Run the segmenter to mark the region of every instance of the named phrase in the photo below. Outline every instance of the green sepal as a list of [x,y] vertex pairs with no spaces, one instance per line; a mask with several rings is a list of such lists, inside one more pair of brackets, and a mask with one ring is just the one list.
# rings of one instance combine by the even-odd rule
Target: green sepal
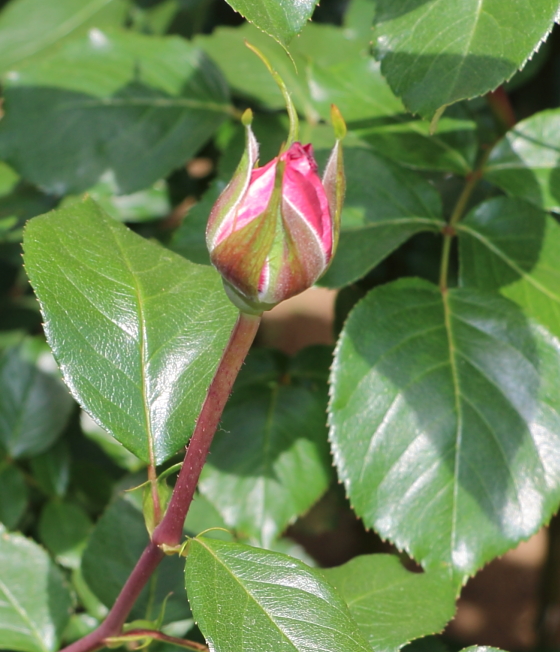
[[[152,482],[145,483],[143,494],[143,513],[146,527],[150,535],[158,524],[156,521],[152,488]],[[166,479],[159,477],[156,483],[156,486],[161,515],[163,515],[172,494],[172,490],[167,484]]]

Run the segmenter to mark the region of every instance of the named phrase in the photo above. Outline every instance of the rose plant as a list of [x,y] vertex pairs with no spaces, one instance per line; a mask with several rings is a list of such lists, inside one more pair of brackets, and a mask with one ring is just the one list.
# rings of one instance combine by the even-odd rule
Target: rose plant
[[[560,225],[560,107],[556,70],[558,0],[442,2],[438,0],[263,1],[91,0],[11,0],[0,3],[0,73],[2,80],[0,152],[0,648],[9,652],[90,652],[103,649],[216,652],[384,652],[458,649],[464,645],[508,644],[519,626],[540,650],[557,646],[557,512],[560,505]],[[464,584],[490,562],[550,524],[549,550],[536,624],[515,623],[499,640],[482,632],[465,635],[452,622]],[[262,314],[315,284],[336,290],[332,346],[317,343],[292,355],[261,345]]]

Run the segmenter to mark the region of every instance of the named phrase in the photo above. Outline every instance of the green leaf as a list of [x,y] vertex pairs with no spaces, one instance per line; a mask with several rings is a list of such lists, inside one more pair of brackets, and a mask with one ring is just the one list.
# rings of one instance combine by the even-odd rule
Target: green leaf
[[457,585],[491,559],[533,534],[556,511],[560,497],[560,398],[556,389],[560,359],[560,343],[542,327],[531,325],[515,304],[497,295],[464,289],[450,290],[442,295],[436,286],[421,280],[407,279],[372,290],[351,312],[340,337],[332,373],[331,438],[335,461],[353,507],[366,524],[408,552],[428,570],[445,569]]
[[437,232],[445,225],[442,216],[441,200],[436,190],[417,174],[394,164],[366,150],[358,149],[348,149],[344,152],[347,183],[346,195],[342,214],[341,235],[336,255],[326,274],[320,281],[321,285],[338,288],[348,284],[362,277],[401,244],[415,234],[427,230]]
[[69,618],[71,603],[69,591],[60,573],[44,550],[34,542],[20,535],[7,533],[0,528],[0,599],[2,606],[0,610],[0,645],[9,649],[24,652],[54,652],[59,649],[59,637]]
[[347,603],[352,615],[375,652],[397,652],[404,645],[414,639],[441,631],[455,613],[455,589],[443,576],[430,573],[415,573],[405,570],[397,556],[384,554],[357,556],[344,565],[322,571],[331,584],[336,587]]
[[147,187],[193,156],[231,112],[226,85],[218,71],[199,49],[179,37],[150,37],[133,33],[92,29],[87,35],[64,43],[51,54],[8,75],[4,88],[4,117],[0,125],[0,153],[23,177],[55,194],[78,193],[94,185],[109,170],[121,194],[129,194]]
[[519,123],[501,139],[493,149],[484,170],[484,177],[505,190],[508,194],[522,198],[542,208],[560,212],[560,110],[556,109],[541,112]]
[[[227,525],[262,546],[269,547],[288,525],[312,506],[326,490],[332,474],[326,431],[327,379],[330,354],[321,375],[314,369],[301,364],[298,370],[286,359],[266,350],[257,350],[249,356],[258,358],[260,362],[247,364],[248,369],[254,369],[254,375],[245,372],[226,407],[222,420],[223,432],[217,433],[212,446],[211,453],[201,475],[200,491],[219,511]],[[268,366],[272,372],[263,383],[262,366]]]
[[380,154],[406,166],[421,170],[435,170],[454,173],[465,176],[469,174],[473,168],[477,150],[476,124],[466,116],[460,107],[453,107],[438,122],[435,133],[431,134],[429,123],[405,114],[398,115],[390,119],[371,119],[349,125],[350,133],[354,134]]
[[245,545],[202,538],[190,540],[185,571],[186,586],[194,617],[212,650],[216,652],[268,650],[280,650],[287,652],[306,652],[310,650],[335,650],[339,652],[370,651],[345,603],[318,570],[310,568],[300,561],[279,553],[257,549]]
[[65,427],[74,404],[67,390],[57,377],[51,373],[52,356],[48,353],[37,354],[31,349],[35,346],[32,340],[27,340],[18,346],[8,348],[0,353],[0,444],[12,458],[29,457],[40,453],[49,448],[60,435]]
[[227,525],[218,511],[202,494],[196,493],[190,506],[184,526],[184,531],[190,536],[196,536],[204,532],[204,536],[229,541],[233,539],[232,535],[227,531]]
[[249,0],[227,0],[234,10],[243,15],[249,22],[253,23],[260,29],[274,38],[284,46],[287,46],[294,37],[301,32],[306,23],[310,19],[318,0],[263,0],[256,2]]
[[28,500],[26,483],[22,472],[15,466],[6,462],[0,462],[0,522],[9,530],[15,529],[17,526],[26,509]]
[[[121,498],[112,503],[107,509],[97,523],[90,537],[82,558],[82,571],[85,582],[98,599],[110,609],[149,541],[142,513],[128,500]],[[131,618],[154,620],[158,617],[162,603],[167,598],[164,621],[171,622],[188,618],[190,613],[182,582],[183,562],[178,556],[168,556],[162,562],[154,574],[154,579],[142,592],[131,613]]]
[[145,240],[103,213],[91,199],[81,204],[56,211],[30,221],[25,234],[25,260],[28,273],[42,307],[48,339],[73,394],[88,413],[120,442],[145,462],[163,463],[189,440],[209,385],[235,322],[236,312],[226,297],[218,274],[213,269],[195,265],[155,243]]
[[464,0],[460,5],[442,0],[410,0],[404,3],[391,0],[378,0],[376,16],[377,57],[382,61],[382,71],[396,95],[403,98],[404,103],[411,112],[431,117],[441,108],[458,101],[485,94],[511,77],[532,55],[551,30],[558,12],[558,0],[520,0],[514,3],[504,0]]
[[8,165],[3,162],[0,162],[0,198],[12,192],[16,185],[19,179],[19,177],[16,172],[11,169]]
[[0,75],[4,74],[10,67],[21,64],[30,58],[44,56],[48,50],[64,39],[93,25],[98,27],[119,23],[124,19],[127,6],[122,0],[50,0],[48,4],[40,0],[13,0],[0,12]]
[[193,41],[194,45],[199,47],[218,65],[232,89],[244,96],[256,99],[270,108],[285,109],[285,101],[276,83],[260,59],[245,46],[245,39],[257,47],[267,58],[289,88],[294,103],[299,112],[309,118],[318,119],[318,115],[310,96],[306,80],[298,71],[305,69],[305,60],[296,52],[292,51],[291,55],[297,66],[287,57],[285,51],[267,36],[251,25],[246,24],[236,28],[218,27],[210,36],[198,35]]
[[500,290],[501,294],[516,302],[523,310],[525,314],[534,318],[545,326],[556,336],[560,338],[560,226],[550,215],[521,200],[511,198],[499,197],[480,204],[458,226],[460,253],[460,281],[463,286],[479,288],[483,290]]
[[70,452],[67,444],[64,439],[58,441],[54,446],[47,451],[32,458],[29,463],[34,479],[42,490],[48,495],[54,497],[63,497],[66,493],[70,477]]
[[82,554],[93,525],[87,513],[79,506],[69,502],[51,501],[44,506],[39,520],[38,529],[40,539],[55,557],[56,561],[63,566],[70,568],[79,568]]
[[[103,175],[98,183],[87,191],[88,196],[95,200],[111,217],[123,222],[144,222],[159,219],[170,213],[171,209],[166,181],[161,179],[148,188],[128,195],[119,195],[117,185],[113,174],[110,172]],[[82,199],[82,195],[67,195],[58,206],[63,207],[79,203]]]

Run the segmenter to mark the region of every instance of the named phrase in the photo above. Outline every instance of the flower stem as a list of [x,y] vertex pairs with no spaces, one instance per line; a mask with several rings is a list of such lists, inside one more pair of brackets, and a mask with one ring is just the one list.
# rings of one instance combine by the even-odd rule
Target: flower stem
[[164,633],[157,631],[146,629],[135,629],[126,632],[120,636],[105,639],[104,643],[108,645],[115,643],[124,643],[138,641],[156,640],[175,644],[175,645],[194,652],[208,652],[208,647],[200,643],[165,635]]
[[444,238],[440,270],[439,285],[442,292],[446,292],[452,239],[456,236],[455,226],[462,218],[469,200],[474,189],[481,177],[480,169],[477,169],[467,177],[467,181],[461,193],[458,198],[448,223],[442,230]]
[[257,332],[262,317],[241,313],[209,389],[188,447],[187,452],[165,515],[153,532],[152,540],[156,545],[173,547],[178,545],[183,537],[183,524],[192,499],[215,432],[219,423],[223,410],[231,392],[235,380]]
[[97,629],[82,639],[64,648],[61,652],[94,652],[106,646],[103,641],[121,635],[122,628],[134,604],[142,590],[165,555],[162,548],[166,546],[172,548],[179,544],[183,536],[183,525],[214,435],[235,380],[257,332],[260,322],[260,316],[250,315],[241,312],[236,323],[210,386],[193,434],[167,510],[161,521],[154,531],[151,540],[133,570],[107,617]]

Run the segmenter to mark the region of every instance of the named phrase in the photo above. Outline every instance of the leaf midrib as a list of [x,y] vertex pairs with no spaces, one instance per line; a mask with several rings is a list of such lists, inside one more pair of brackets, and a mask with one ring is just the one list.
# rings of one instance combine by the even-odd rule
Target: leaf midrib
[[453,569],[454,565],[453,557],[456,548],[458,507],[459,481],[461,457],[462,433],[463,428],[462,417],[461,393],[459,379],[459,375],[455,353],[456,347],[453,335],[451,321],[452,312],[449,303],[449,292],[446,290],[441,292],[444,316],[444,323],[447,337],[450,367],[452,376],[455,407],[457,418],[457,423],[455,437],[455,454],[453,480],[453,499],[450,538],[450,559]]
[[[213,557],[217,564],[225,570],[232,578],[235,582],[253,602],[258,608],[260,612],[264,613],[277,630],[288,644],[293,648],[294,652],[299,652],[292,641],[280,627],[273,618],[268,611],[265,610],[245,585],[240,582],[239,578],[222,560],[212,549],[205,544],[203,540],[198,538],[192,541],[199,544]],[[316,594],[309,591],[304,591],[300,588],[295,589],[321,600],[322,598]],[[315,625],[322,629],[329,629],[340,634],[343,633],[333,628],[327,628],[323,625],[318,625],[315,622]],[[276,587],[281,586],[273,582],[266,582],[266,584]],[[331,607],[339,611],[334,605],[327,603]],[[356,643],[353,637],[347,635],[352,641]],[[310,621],[302,621],[300,618],[299,622],[303,622],[307,623]],[[261,583],[265,583],[261,580],[258,581]]]
[[479,241],[489,250],[502,260],[526,282],[537,290],[556,303],[560,304],[560,295],[554,293],[535,279],[534,277],[526,272],[522,269],[498,247],[493,244],[490,239],[487,238],[478,231],[471,228],[463,223],[457,225],[457,229],[470,235]]
[[34,635],[39,645],[40,649],[44,652],[50,652],[49,648],[45,646],[40,632],[36,629],[35,625],[29,617],[25,609],[23,608],[15,597],[0,578],[0,588],[14,609],[20,616],[24,622],[26,622],[29,628],[29,633]]
[[155,470],[156,462],[154,444],[154,435],[152,429],[150,406],[148,401],[149,387],[149,380],[146,370],[146,362],[149,358],[148,345],[148,339],[146,327],[145,310],[141,288],[137,277],[130,263],[126,249],[114,230],[109,226],[109,230],[117,247],[120,251],[127,268],[130,274],[136,296],[137,308],[137,313],[139,321],[140,375],[141,373],[141,388],[145,426],[148,442],[148,449],[150,464]]

